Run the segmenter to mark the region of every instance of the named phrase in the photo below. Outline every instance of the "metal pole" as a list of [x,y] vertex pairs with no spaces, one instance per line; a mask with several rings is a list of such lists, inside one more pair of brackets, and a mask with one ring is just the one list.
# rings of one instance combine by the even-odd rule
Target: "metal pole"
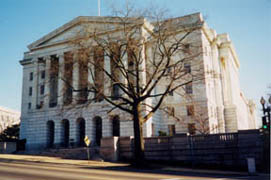
[[90,156],[89,147],[87,146],[86,148],[88,160],[88,164],[89,164]]
[[100,16],[100,0],[98,0],[98,16]]

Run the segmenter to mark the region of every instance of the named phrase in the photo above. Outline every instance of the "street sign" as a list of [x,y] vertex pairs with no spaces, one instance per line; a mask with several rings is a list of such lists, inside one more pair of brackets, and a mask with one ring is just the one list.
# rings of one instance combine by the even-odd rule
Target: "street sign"
[[86,146],[90,147],[89,146],[91,142],[89,138],[87,137],[89,136],[85,136],[84,141],[86,145]]

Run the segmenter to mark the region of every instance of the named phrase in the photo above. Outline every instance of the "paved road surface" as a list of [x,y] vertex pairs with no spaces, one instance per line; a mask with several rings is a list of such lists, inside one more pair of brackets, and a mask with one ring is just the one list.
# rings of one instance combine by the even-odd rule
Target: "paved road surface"
[[123,166],[80,165],[79,164],[75,165],[71,164],[46,162],[34,161],[17,160],[3,159],[2,160],[0,156],[0,180],[67,180],[199,180],[203,179],[218,180],[242,180],[246,179],[257,180],[265,180],[269,179],[267,175],[265,176],[249,176],[243,175],[217,174],[199,173],[195,171],[193,172],[182,172],[166,171],[157,169],[147,170],[140,170],[129,167]]

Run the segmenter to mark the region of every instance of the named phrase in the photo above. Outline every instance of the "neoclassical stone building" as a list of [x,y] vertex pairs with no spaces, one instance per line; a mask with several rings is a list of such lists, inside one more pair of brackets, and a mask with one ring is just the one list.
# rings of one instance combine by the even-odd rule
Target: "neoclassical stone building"
[[[70,59],[77,59],[69,53],[74,47],[70,45],[68,40],[76,34],[85,23],[90,24],[94,27],[108,27],[102,31],[109,32],[116,29],[119,19],[111,17],[78,17],[34,42],[28,46],[29,51],[24,53],[24,58],[20,62],[23,68],[22,109],[20,139],[27,139],[27,148],[41,148],[57,146],[83,145],[83,138],[87,135],[93,143],[99,145],[101,137],[118,136],[133,136],[133,123],[130,116],[119,110],[108,113],[111,107],[104,101],[94,102],[87,106],[76,104],[71,97],[78,97],[78,92],[69,91],[61,77],[69,74],[71,82],[76,88],[79,84],[81,71],[75,63],[69,64]],[[189,36],[188,41],[193,41],[200,45],[201,54],[193,61],[185,65],[188,71],[192,71],[197,65],[204,72],[202,81],[189,84],[185,88],[184,93],[193,96],[193,102],[189,101],[175,93],[170,94],[165,101],[165,105],[180,121],[159,110],[144,125],[144,137],[158,136],[160,131],[171,135],[178,133],[187,133],[191,126],[199,126],[197,121],[193,120],[192,112],[198,113],[200,118],[204,113],[204,120],[209,133],[235,132],[240,129],[255,129],[255,106],[253,102],[246,99],[240,89],[239,80],[239,69],[240,63],[228,34],[218,34],[207,26],[200,13],[186,16],[172,19],[177,24],[176,31],[191,27],[193,22],[201,22],[196,31]],[[142,32],[150,32],[156,30],[145,18],[142,24]],[[103,59],[105,69],[110,67],[110,59]],[[156,87],[154,91],[158,91],[163,87],[162,83]],[[73,66],[72,70],[65,69],[69,65]],[[51,71],[52,67],[57,67],[55,72]],[[88,81],[93,81],[89,74]],[[62,108],[67,104],[70,108]],[[112,91],[107,88],[103,91]]]
[[17,124],[21,123],[20,122],[20,112],[6,108],[2,107],[0,107],[0,133],[6,129],[7,127]]

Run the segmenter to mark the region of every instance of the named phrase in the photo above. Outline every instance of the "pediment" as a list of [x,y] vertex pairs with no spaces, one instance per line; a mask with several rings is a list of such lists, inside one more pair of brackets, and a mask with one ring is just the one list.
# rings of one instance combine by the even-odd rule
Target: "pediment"
[[54,44],[62,42],[75,36],[80,33],[81,28],[82,29],[80,25],[76,25],[76,26],[69,28],[71,29],[65,30],[66,31],[60,33],[53,37],[45,41],[40,43],[40,44],[37,45],[40,46],[45,46]]
[[86,24],[88,28],[87,31],[93,31],[98,30],[98,32],[102,32],[114,30],[119,28],[121,23],[119,19],[115,17],[90,17],[92,16],[84,17],[80,16],[67,23],[53,31],[27,46],[31,50],[32,50],[45,47],[54,45],[60,43],[66,42],[69,39],[74,37],[80,33],[83,29]]
[[38,40],[28,45],[28,47],[30,50],[45,46],[50,45],[61,42],[67,39],[68,38],[70,38],[76,34],[79,30],[80,29],[79,20],[77,17],[76,19],[75,19],[60,27],[55,30],[44,36]]

